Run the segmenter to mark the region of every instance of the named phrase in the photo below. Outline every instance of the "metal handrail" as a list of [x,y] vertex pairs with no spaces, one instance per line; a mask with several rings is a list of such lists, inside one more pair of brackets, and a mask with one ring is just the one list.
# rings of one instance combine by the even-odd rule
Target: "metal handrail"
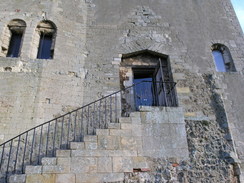
[[[113,93],[92,102],[46,122],[36,126],[14,137],[0,145],[0,182],[7,182],[9,175],[16,173],[24,173],[24,169],[26,165],[35,165],[40,163],[42,157],[54,156],[57,149],[67,149],[72,141],[83,141],[84,135],[94,135],[97,128],[103,129],[108,127],[108,123],[114,123],[118,122],[118,113],[122,114],[123,105],[131,106],[133,105],[122,104],[118,98],[127,98],[129,93],[133,93],[135,88],[135,87],[151,81],[142,81]],[[171,106],[177,106],[176,94],[174,89],[176,84],[175,82],[152,82],[155,83],[162,83],[163,86],[169,88],[165,93],[170,99],[165,98],[165,100],[171,100]],[[128,113],[136,109],[126,107],[125,111]],[[133,101],[133,99],[127,99],[127,103]],[[176,96],[173,98],[170,96]]]

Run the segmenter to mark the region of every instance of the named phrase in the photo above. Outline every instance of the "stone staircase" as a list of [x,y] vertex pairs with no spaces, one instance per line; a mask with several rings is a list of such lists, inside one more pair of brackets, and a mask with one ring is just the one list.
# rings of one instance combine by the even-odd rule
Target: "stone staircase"
[[119,123],[108,123],[108,129],[96,129],[96,135],[86,135],[83,142],[71,142],[69,148],[65,150],[56,150],[56,157],[44,157],[41,161],[41,165],[35,166],[25,166],[25,174],[15,175],[11,175],[9,179],[9,183],[89,183],[112,182],[124,181],[124,173],[136,171],[150,171],[146,158],[142,154],[142,126],[140,116],[140,112],[134,112],[128,117],[123,117],[119,118]]

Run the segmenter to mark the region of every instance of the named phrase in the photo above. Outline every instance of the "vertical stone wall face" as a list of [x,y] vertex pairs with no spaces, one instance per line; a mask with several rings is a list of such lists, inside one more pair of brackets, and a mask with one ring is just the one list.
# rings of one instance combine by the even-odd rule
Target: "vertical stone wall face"
[[[188,131],[188,139],[190,159],[186,166],[192,167],[200,172],[190,170],[183,174],[179,171],[179,180],[188,179],[194,183],[195,178],[204,176],[209,177],[214,176],[214,181],[236,182],[234,175],[238,174],[238,165],[243,172],[244,153],[243,144],[244,119],[243,96],[244,52],[243,35],[229,0],[203,1],[188,0],[180,1],[156,0],[151,2],[144,0],[117,0],[112,2],[108,0],[89,0],[71,1],[59,0],[55,1],[45,0],[41,1],[17,0],[8,1],[2,0],[0,4],[0,50],[5,39],[3,35],[8,23],[13,19],[23,19],[27,25],[19,58],[12,58],[0,57],[0,143],[34,126],[73,109],[119,90],[120,86],[120,66],[123,55],[145,50],[151,51],[168,56],[174,80],[177,84],[177,91],[179,106],[182,107]],[[53,60],[36,59],[35,50],[35,30],[38,23],[44,19],[48,19],[57,25],[57,34]],[[237,72],[233,73],[217,73],[211,53],[211,46],[215,43],[223,44],[228,47],[232,56]],[[163,167],[157,169],[165,173],[168,160],[162,160]],[[205,163],[197,156],[207,160],[210,171],[205,169]],[[234,161],[229,163],[228,158]],[[195,157],[200,162],[195,162]],[[201,136],[202,132],[206,136]]]

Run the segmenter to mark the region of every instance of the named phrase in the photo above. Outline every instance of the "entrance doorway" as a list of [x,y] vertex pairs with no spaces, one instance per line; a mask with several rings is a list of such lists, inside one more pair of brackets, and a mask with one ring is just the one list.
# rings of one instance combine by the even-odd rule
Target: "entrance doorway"
[[155,55],[148,51],[141,53],[130,56],[123,58],[120,68],[120,74],[121,88],[126,90],[125,91],[122,97],[122,102],[123,110],[126,115],[128,111],[138,111],[140,108],[140,106],[158,106],[173,107],[177,106],[176,94],[175,89],[175,84],[173,80],[169,63],[168,57]]

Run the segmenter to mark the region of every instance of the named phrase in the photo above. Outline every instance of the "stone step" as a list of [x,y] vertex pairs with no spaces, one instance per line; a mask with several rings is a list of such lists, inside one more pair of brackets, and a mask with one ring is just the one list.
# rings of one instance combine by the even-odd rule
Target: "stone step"
[[133,118],[140,118],[141,113],[139,112],[132,112],[131,114],[130,112],[130,117]]
[[95,135],[88,135],[84,136],[84,142],[97,142],[97,136]]
[[70,166],[68,165],[62,165],[58,164],[60,165],[49,165],[39,166],[41,165],[35,166],[26,166],[25,170],[25,174],[29,175],[32,174],[37,174],[54,173],[66,173],[70,171]]
[[120,129],[120,123],[108,123],[108,129]]
[[127,157],[137,156],[137,151],[135,150],[72,150],[71,153],[71,157],[97,157],[106,156],[104,157],[108,156],[113,157],[119,156],[117,157],[122,156],[129,156]]
[[71,142],[70,145],[70,149],[73,150],[85,150],[85,142]]
[[131,123],[131,118],[129,117],[120,117],[119,119],[119,123]]
[[11,175],[9,179],[9,183],[25,183],[26,181],[26,174],[13,174],[15,175]]
[[56,165],[57,163],[57,158],[55,157],[44,157],[43,159],[42,157],[41,163],[43,166],[48,165]]

